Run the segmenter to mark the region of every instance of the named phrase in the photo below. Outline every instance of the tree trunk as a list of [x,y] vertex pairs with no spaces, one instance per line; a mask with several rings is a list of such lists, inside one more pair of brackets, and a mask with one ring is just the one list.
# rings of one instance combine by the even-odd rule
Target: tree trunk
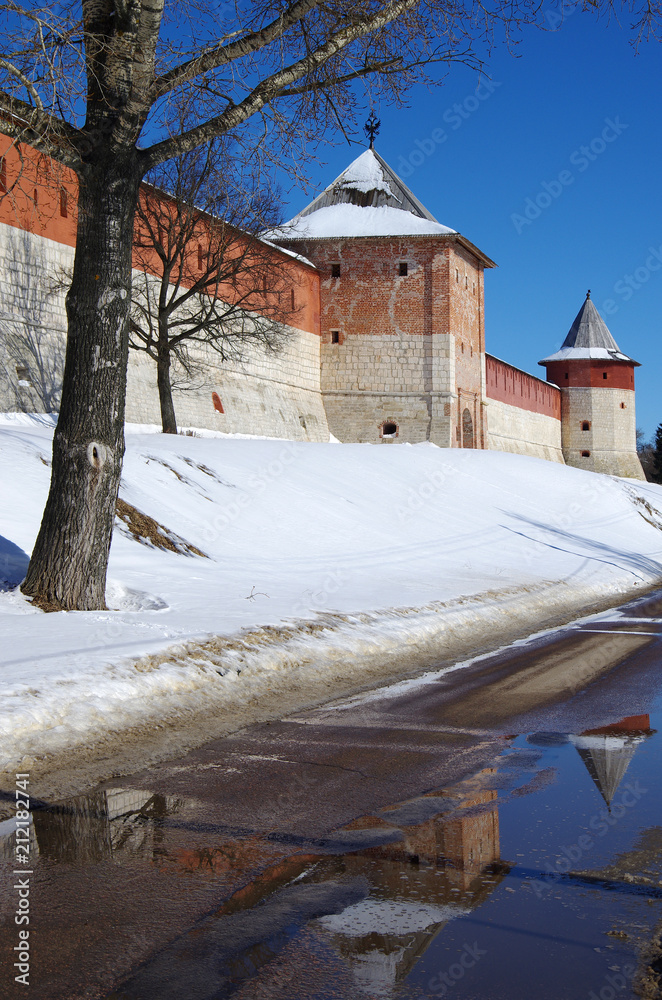
[[157,369],[157,378],[163,433],[170,434],[177,434],[177,428],[170,377],[170,353],[168,341],[168,329],[167,318],[159,317],[159,335]]
[[64,609],[91,610],[105,608],[105,580],[124,450],[124,422],[134,214],[142,171],[135,150],[123,154],[115,149],[90,161],[80,182],[77,240],[72,283],[67,296],[68,336],[60,413],[54,437],[51,487],[22,591],[48,610]]

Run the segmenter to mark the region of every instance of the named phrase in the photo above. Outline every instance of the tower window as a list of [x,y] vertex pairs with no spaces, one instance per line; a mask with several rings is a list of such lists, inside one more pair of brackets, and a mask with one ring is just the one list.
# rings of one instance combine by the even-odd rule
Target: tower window
[[22,365],[16,365],[16,371],[17,377],[20,385],[27,386],[31,386],[30,374],[28,366]]
[[623,409],[627,408],[626,407],[626,403],[625,402],[621,402],[620,404],[620,408]]
[[7,175],[6,160],[4,156],[0,158],[0,192],[7,192]]
[[398,428],[396,424],[392,422],[385,422],[382,426],[382,437],[386,437],[397,436]]
[[581,457],[590,457],[591,452],[587,450],[583,450],[582,452],[581,450]]
[[340,263],[332,263],[331,268],[331,276],[334,278],[339,278],[341,274],[341,267]]
[[460,270],[456,269],[456,282],[459,282],[459,271]]
[[336,330],[331,330],[331,344],[340,344],[340,331]]
[[64,218],[68,218],[68,213],[67,192],[65,188],[60,188],[60,216]]
[[582,424],[582,431],[589,431],[591,426],[589,421],[583,421]]
[[203,252],[202,245],[198,244],[197,251],[198,269],[202,271],[203,265]]
[[291,309],[295,311],[296,305],[295,290],[291,288]]
[[568,379],[569,378],[569,374],[567,371],[564,376],[565,379]]
[[408,262],[399,262],[399,276],[408,276]]
[[608,376],[607,372],[603,372],[603,379],[605,379],[606,380]]
[[468,276],[465,275],[465,289],[469,288],[468,287]]

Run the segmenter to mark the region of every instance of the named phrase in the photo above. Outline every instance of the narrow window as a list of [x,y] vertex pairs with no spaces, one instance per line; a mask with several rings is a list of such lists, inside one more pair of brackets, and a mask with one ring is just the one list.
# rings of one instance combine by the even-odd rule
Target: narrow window
[[203,269],[203,254],[202,245],[198,244],[197,252],[198,260],[198,269],[201,270]]
[[341,267],[340,263],[332,263],[331,268],[331,274],[333,278],[339,278],[341,274]]
[[60,192],[60,213],[61,217],[66,218],[68,217],[67,190],[61,187]]
[[408,276],[408,266],[407,262],[399,262],[399,276]]
[[564,376],[565,379],[568,379],[569,377],[569,375],[567,371]]
[[296,304],[295,293],[294,289],[291,289],[291,310],[295,310]]
[[33,193],[33,197],[34,205],[37,206],[38,204],[38,192],[36,188],[35,187]]
[[456,282],[459,282],[459,271],[460,270],[456,269]]
[[460,345],[461,349],[461,353],[464,353],[464,344],[462,341]]
[[339,344],[340,342],[340,332],[337,330],[332,330],[331,333],[331,343],[334,344]]
[[17,377],[20,385],[31,385],[30,375],[29,368],[24,365],[16,365],[16,371]]
[[605,379],[606,380],[608,376],[607,373],[608,372],[603,372],[603,379]]
[[382,437],[391,436],[396,436],[398,428],[396,424],[392,422],[385,422],[382,426]]
[[469,288],[468,287],[468,276],[465,275],[465,289]]
[[474,281],[473,283],[473,293],[475,296],[476,292],[476,286]]
[[583,421],[582,424],[582,431],[589,431],[590,429],[590,422],[588,421]]
[[0,192],[7,192],[7,177],[6,160],[4,156],[0,158]]
[[586,450],[585,450],[581,452],[581,457],[590,457],[590,451]]
[[620,404],[620,408],[623,409],[627,408],[626,407],[626,403],[625,402],[621,402]]

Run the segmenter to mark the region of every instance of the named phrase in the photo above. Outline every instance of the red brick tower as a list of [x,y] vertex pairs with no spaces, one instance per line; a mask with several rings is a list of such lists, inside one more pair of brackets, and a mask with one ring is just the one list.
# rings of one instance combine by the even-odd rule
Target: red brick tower
[[621,351],[595,307],[588,294],[560,350],[538,363],[546,367],[547,380],[561,387],[562,448],[566,464],[596,472],[638,479],[645,479],[636,449],[634,370],[639,364]]
[[371,146],[310,204],[272,238],[312,261],[321,274],[322,389],[330,431],[342,442],[430,441],[444,447],[486,447],[483,407],[485,391],[483,270],[496,265],[462,235],[438,223]]

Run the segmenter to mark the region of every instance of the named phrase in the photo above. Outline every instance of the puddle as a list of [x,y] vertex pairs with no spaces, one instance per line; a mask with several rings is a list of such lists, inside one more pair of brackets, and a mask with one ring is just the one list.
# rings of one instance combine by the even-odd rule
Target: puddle
[[[412,1000],[449,996],[463,1000],[614,1000],[662,996],[660,971],[648,972],[651,941],[659,939],[662,925],[662,791],[661,770],[662,710],[656,664],[647,688],[631,661],[594,689],[583,688],[562,711],[538,712],[536,731],[495,736],[477,770],[441,788],[412,789],[412,798],[373,808],[370,813],[316,837],[294,822],[303,809],[312,809],[317,788],[300,767],[288,788],[292,824],[265,829],[240,825],[211,781],[234,781],[239,773],[231,760],[200,764],[189,774],[190,796],[125,786],[110,788],[54,806],[34,804],[28,836],[33,875],[33,994],[42,1000],[97,997],[112,1000]],[[11,982],[12,899],[0,901],[3,982]],[[15,865],[14,823],[0,823],[0,865],[5,886]],[[572,732],[557,731],[558,718],[588,717],[591,696],[598,721]],[[465,752],[465,744],[429,732],[450,757]],[[355,784],[366,777],[361,770],[326,762],[330,775],[336,767]],[[284,766],[288,761],[265,751],[261,766]],[[608,718],[604,707],[619,702],[621,711]],[[264,801],[278,792],[257,788]],[[639,693],[626,704],[629,690]]]

